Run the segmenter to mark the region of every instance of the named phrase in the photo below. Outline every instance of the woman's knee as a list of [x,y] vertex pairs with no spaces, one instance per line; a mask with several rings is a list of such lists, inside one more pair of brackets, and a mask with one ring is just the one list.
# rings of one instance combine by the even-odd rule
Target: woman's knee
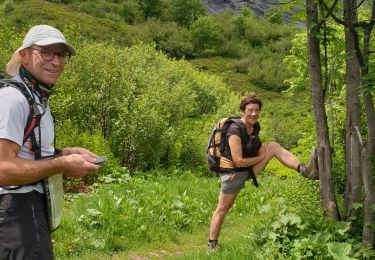
[[270,142],[265,143],[268,144],[266,145],[272,148],[276,148],[280,147],[280,144],[274,141],[272,141]]
[[276,142],[268,142],[267,144],[266,142],[266,147],[267,147],[266,151],[270,154],[274,155],[276,151],[277,152],[281,147],[280,144]]

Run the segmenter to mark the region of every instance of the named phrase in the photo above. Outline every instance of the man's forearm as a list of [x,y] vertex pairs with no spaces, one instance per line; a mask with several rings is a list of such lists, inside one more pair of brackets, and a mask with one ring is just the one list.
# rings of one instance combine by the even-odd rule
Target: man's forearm
[[64,171],[64,157],[60,157],[48,160],[42,160],[38,161],[21,159],[17,157],[10,160],[0,161],[0,186],[20,185],[32,183]]

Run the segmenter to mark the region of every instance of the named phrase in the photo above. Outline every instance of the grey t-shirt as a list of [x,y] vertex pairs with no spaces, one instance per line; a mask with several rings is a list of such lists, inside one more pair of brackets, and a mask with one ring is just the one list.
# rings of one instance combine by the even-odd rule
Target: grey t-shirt
[[[14,142],[22,148],[17,155],[20,158],[28,160],[34,160],[34,153],[30,151],[29,147],[30,143],[30,139],[26,141],[23,146],[23,136],[25,127],[29,113],[29,103],[20,91],[13,87],[5,87],[0,89],[0,139],[7,139]],[[40,125],[41,133],[41,148],[42,156],[49,156],[54,154],[54,128],[53,119],[48,105],[44,108],[41,104],[39,107],[41,113],[45,110],[45,112],[41,119]],[[17,189],[9,190],[0,187],[0,194],[11,193],[25,193],[34,190],[44,193],[41,183],[34,185],[24,185]],[[39,142],[39,130],[37,127],[34,132],[38,142]],[[19,76],[12,79],[22,82]],[[35,95],[34,96],[37,103],[40,99]]]

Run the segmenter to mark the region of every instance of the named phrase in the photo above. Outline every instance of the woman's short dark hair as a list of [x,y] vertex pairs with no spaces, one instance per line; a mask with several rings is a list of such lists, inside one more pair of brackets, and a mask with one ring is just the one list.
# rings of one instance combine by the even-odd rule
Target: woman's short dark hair
[[255,95],[249,95],[242,99],[240,105],[240,109],[241,111],[245,111],[247,105],[250,104],[257,104],[259,105],[259,109],[260,111],[262,107],[262,103],[260,99]]

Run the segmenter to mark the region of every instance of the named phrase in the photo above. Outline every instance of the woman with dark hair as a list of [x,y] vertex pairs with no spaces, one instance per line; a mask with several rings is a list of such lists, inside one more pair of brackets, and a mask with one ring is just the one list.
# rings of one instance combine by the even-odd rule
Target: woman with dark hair
[[259,137],[260,126],[258,122],[259,115],[262,107],[262,101],[255,95],[249,95],[242,100],[240,104],[241,118],[239,122],[246,131],[246,136],[241,133],[241,125],[234,123],[231,124],[226,134],[227,140],[227,145],[226,149],[229,155],[227,159],[233,162],[233,165],[236,170],[231,172],[221,174],[221,190],[217,207],[211,219],[210,232],[208,247],[212,249],[216,248],[218,243],[218,239],[223,221],[227,213],[232,206],[240,190],[244,188],[246,180],[250,179],[250,170],[256,174],[260,173],[271,159],[275,158],[288,168],[296,170],[304,176],[310,179],[318,179],[317,165],[315,156],[313,156],[310,162],[306,165],[300,162],[295,155],[285,149],[275,142],[270,142],[262,144]]

